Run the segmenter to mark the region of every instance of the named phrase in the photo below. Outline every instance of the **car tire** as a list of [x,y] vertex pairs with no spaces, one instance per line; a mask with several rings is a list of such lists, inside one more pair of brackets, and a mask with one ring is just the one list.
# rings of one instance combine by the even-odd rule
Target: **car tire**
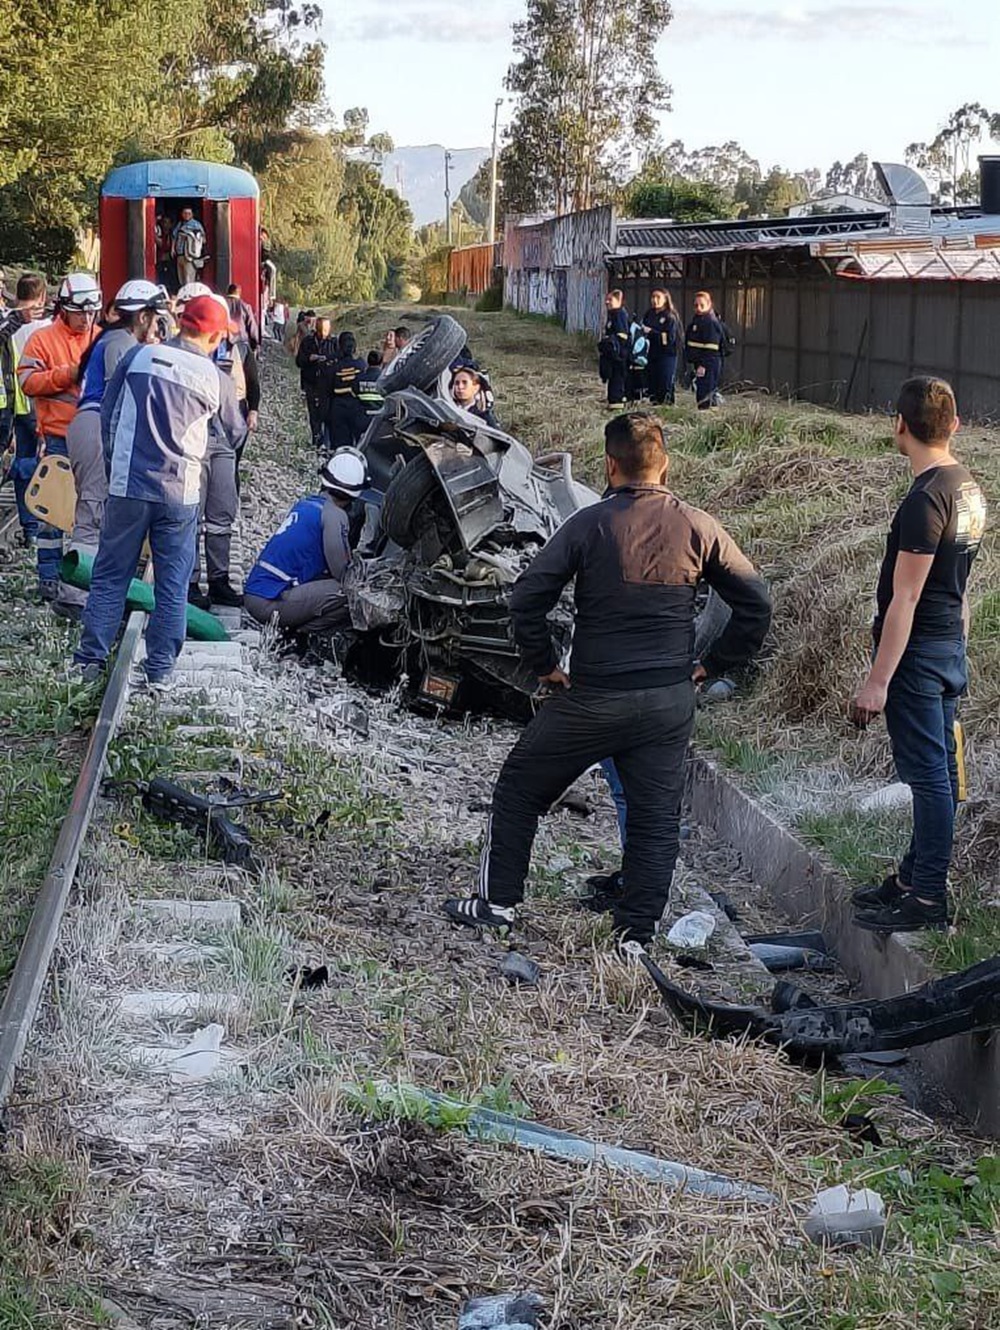
[[467,341],[466,332],[452,316],[442,315],[420,330],[394,359],[381,372],[377,386],[384,395],[410,388],[429,390],[441,374],[459,356]]
[[439,489],[439,484],[433,468],[425,454],[413,458],[397,473],[388,486],[383,497],[381,516],[382,530],[394,543],[408,550],[418,544],[428,525],[433,522],[432,501]]

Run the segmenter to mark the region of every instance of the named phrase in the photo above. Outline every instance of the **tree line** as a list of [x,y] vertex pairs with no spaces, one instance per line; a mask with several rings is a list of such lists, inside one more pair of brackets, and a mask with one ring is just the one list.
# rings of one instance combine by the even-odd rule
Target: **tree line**
[[39,266],[53,273],[66,270],[82,233],[95,225],[100,182],[112,166],[158,157],[186,157],[236,164],[255,172],[262,187],[262,211],[289,297],[321,301],[397,294],[411,246],[412,217],[406,204],[381,184],[377,154],[388,146],[383,136],[368,135],[368,116],[362,109],[346,113],[342,130],[329,130],[323,78],[323,45],[317,36],[322,10],[310,0],[44,0],[21,0],[0,6],[0,253],[6,263]]
[[[872,163],[863,151],[823,170],[816,167],[794,172],[780,165],[764,166],[735,141],[688,150],[680,140],[664,143],[659,134],[659,114],[669,109],[671,91],[658,66],[656,48],[672,17],[669,0],[634,0],[627,6],[615,0],[526,0],[525,18],[513,28],[514,59],[506,77],[506,89],[515,96],[515,108],[500,157],[501,215],[558,214],[612,202],[632,216],[668,216],[689,222],[721,217],[776,216],[827,193],[879,197]],[[935,203],[954,205],[976,201],[979,181],[972,161],[977,144],[1000,137],[1000,115],[975,102],[957,108],[929,140],[910,143],[904,158],[927,178]],[[489,187],[487,163],[462,197],[471,214],[480,215]]]

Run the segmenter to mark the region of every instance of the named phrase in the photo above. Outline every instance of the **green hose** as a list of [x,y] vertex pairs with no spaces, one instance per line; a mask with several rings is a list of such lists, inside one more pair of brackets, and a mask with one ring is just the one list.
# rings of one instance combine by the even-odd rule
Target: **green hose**
[[[187,607],[187,636],[193,640],[204,641],[228,641],[228,633],[217,617],[190,604]],[[93,569],[93,557],[76,551],[71,551],[64,555],[60,571],[61,579],[70,585],[85,590],[90,588]],[[138,579],[132,579],[127,593],[126,606],[128,611],[141,610],[149,614],[154,607],[153,587]]]

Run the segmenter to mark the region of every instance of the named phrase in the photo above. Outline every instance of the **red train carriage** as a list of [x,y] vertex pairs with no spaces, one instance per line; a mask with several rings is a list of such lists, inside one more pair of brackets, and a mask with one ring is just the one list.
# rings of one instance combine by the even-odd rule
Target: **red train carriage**
[[258,184],[249,173],[231,166],[194,160],[166,159],[132,164],[111,170],[102,185],[100,200],[101,284],[107,300],[128,279],[143,278],[164,283],[173,292],[178,286],[176,265],[169,255],[169,240],[188,207],[205,230],[205,261],[198,277],[223,295],[231,283],[240,283],[243,297],[261,320],[261,264]]

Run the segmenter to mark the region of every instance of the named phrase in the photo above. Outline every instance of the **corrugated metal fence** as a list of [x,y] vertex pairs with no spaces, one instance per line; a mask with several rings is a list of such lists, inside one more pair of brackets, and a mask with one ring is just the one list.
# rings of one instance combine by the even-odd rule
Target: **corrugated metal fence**
[[448,293],[481,296],[500,279],[503,260],[503,246],[501,241],[492,245],[487,243],[451,249],[448,260]]
[[557,317],[567,330],[599,333],[604,317],[604,298],[607,283],[606,260],[614,237],[614,211],[609,205],[527,226],[507,223],[503,257],[504,279],[504,304],[521,312]]
[[765,387],[775,393],[851,410],[889,409],[904,378],[922,373],[945,376],[955,387],[962,413],[980,420],[1000,416],[1000,362],[996,351],[1000,309],[1000,283],[953,280],[856,280],[835,276],[819,259],[784,249],[754,254],[691,256],[653,260],[619,259],[610,265],[614,283],[622,287],[630,310],[642,316],[654,285],[667,287],[685,320],[690,317],[694,291],[707,288],[738,341],[726,368],[726,379]]

